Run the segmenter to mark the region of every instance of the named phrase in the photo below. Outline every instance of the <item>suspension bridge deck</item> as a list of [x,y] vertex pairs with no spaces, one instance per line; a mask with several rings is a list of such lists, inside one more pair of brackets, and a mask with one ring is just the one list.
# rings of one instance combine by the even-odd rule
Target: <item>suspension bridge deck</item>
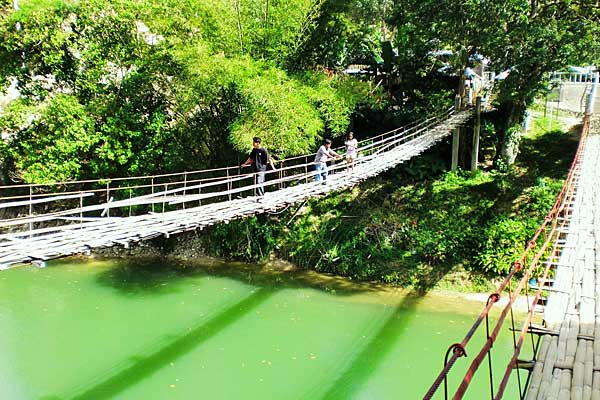
[[[19,217],[0,220],[0,263],[0,269],[5,269],[20,263],[41,261],[87,252],[93,249],[118,245],[127,246],[131,243],[203,228],[214,224],[265,212],[273,212],[293,204],[334,191],[351,187],[364,180],[377,175],[421,153],[449,134],[451,130],[465,123],[471,117],[472,111],[455,112],[451,110],[409,128],[402,128],[363,142],[359,145],[362,155],[357,161],[353,173],[346,172],[345,162],[331,168],[333,172],[324,184],[312,181],[312,162],[307,161],[311,156],[304,156],[304,163],[285,160],[265,184],[277,189],[266,193],[263,199],[249,195],[256,187],[253,174],[241,174],[238,166],[217,170],[222,175],[190,181],[191,172],[174,182],[157,184],[152,176],[152,184],[128,185],[119,188],[111,187],[108,180],[105,189],[79,189],[57,193],[32,196],[32,186],[25,187],[31,194],[0,199],[0,208],[20,207],[22,211]],[[43,213],[34,213],[35,205],[44,206]],[[152,193],[137,195],[141,191],[151,188]],[[104,181],[92,181],[98,187]],[[99,196],[104,196],[101,201],[92,202]],[[74,201],[79,203],[76,207],[68,206]],[[162,209],[156,213],[155,205]],[[119,200],[113,200],[118,194]]]
[[548,330],[543,339],[532,374],[526,399],[600,399],[600,173],[600,121],[595,120],[592,124],[581,161],[575,168],[575,190],[567,199],[565,218],[560,235],[555,243],[557,257],[548,260],[556,269],[554,284],[549,295],[544,317]]

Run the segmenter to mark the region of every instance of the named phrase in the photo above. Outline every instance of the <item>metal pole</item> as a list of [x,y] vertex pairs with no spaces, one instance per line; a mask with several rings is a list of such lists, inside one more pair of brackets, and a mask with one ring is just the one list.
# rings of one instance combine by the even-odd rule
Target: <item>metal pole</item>
[[282,161],[279,168],[280,189],[282,189],[285,187],[285,183],[283,181],[283,174],[284,162]]
[[304,162],[305,178],[305,183],[308,183],[308,159],[306,155],[305,158]]
[[166,199],[166,193],[168,189],[168,184],[165,184],[164,186],[164,190],[162,206],[163,221],[164,221],[165,205]]
[[473,141],[471,157],[471,172],[474,173],[477,171],[478,163],[478,156],[480,135],[481,121],[481,108],[482,100],[481,96],[477,96],[476,101],[476,112],[475,125],[473,135]]
[[[151,189],[153,195],[154,193],[154,177],[152,177],[151,180]],[[151,205],[152,209],[153,214],[154,212],[154,203],[153,201]]]
[[[184,199],[186,195],[187,181],[187,172],[185,172],[184,175],[184,189],[183,193]],[[185,200],[182,204],[183,209],[185,209]]]
[[[239,162],[238,160],[238,164],[237,171],[238,181],[237,185],[238,189],[243,185],[241,177],[241,167],[239,166]],[[244,192],[239,192],[239,196],[240,198],[244,196],[243,193]]]
[[[33,188],[31,184],[29,187],[29,217],[32,218],[33,214],[32,194]],[[33,222],[30,222],[29,225],[30,239],[32,235],[31,233],[33,229]]]
[[110,208],[109,204],[110,200],[110,189],[109,184],[110,186],[110,180],[106,185],[106,201],[107,209],[106,207],[107,213],[107,218],[110,217]]
[[83,219],[83,194],[80,190],[79,204],[80,210],[80,229],[82,229]]
[[227,189],[229,193],[228,196],[229,201],[233,200],[232,199],[231,192],[231,182],[229,176],[229,168],[226,169],[227,179]]
[[460,140],[460,128],[456,127],[458,128],[455,128],[453,133],[452,148],[452,154],[451,169],[452,171],[456,171],[458,167],[459,142]]

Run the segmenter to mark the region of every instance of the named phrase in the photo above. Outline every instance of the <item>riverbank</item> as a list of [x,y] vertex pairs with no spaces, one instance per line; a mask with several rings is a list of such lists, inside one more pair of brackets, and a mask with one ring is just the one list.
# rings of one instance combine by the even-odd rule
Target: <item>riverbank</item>
[[[170,265],[178,271],[184,274],[189,274],[195,269],[206,271],[219,275],[223,274],[241,277],[252,277],[253,282],[288,282],[293,280],[311,283],[333,293],[351,288],[355,291],[376,292],[381,294],[383,299],[387,296],[411,296],[421,298],[428,297],[432,303],[440,299],[465,301],[485,305],[490,294],[496,291],[500,278],[482,282],[473,282],[466,271],[451,273],[434,288],[427,292],[417,291],[411,289],[377,281],[358,281],[351,278],[327,273],[323,273],[308,269],[303,269],[287,261],[275,259],[259,264],[252,264],[221,259],[197,253],[192,257],[175,252],[166,255],[154,249],[150,251],[138,247],[137,249],[122,250],[115,252],[110,249],[97,252],[91,256],[71,257],[65,260],[69,262],[81,263],[96,262],[127,262],[132,268],[131,272],[135,273],[136,266],[140,266],[147,273],[147,265]],[[514,311],[523,313],[527,312],[527,298],[521,295],[514,304]],[[497,305],[504,306],[508,301],[507,296],[502,296]]]
[[[515,165],[505,170],[494,169],[489,162],[475,174],[462,170],[455,172],[444,171],[444,160],[448,160],[449,143],[443,143],[420,157],[348,191],[332,194],[325,198],[312,201],[277,215],[258,216],[213,227],[203,232],[200,239],[207,253],[215,256],[255,262],[275,256],[305,268],[349,277],[358,280],[375,280],[423,292],[445,286],[458,287],[465,285],[465,291],[489,288],[487,282],[504,277],[548,212],[561,188],[576,149],[579,129],[547,131],[547,123],[542,117],[533,120],[533,128],[522,139],[520,154]],[[482,156],[489,161],[495,144],[490,141],[491,135],[482,135]]]

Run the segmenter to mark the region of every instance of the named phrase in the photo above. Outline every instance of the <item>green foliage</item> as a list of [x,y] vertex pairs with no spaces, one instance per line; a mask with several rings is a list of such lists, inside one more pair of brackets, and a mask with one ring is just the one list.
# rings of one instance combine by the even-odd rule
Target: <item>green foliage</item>
[[238,259],[250,262],[261,261],[268,258],[271,252],[275,250],[276,242],[275,236],[279,233],[272,231],[278,227],[265,224],[258,219],[261,217],[251,217],[244,220],[233,221],[228,224],[220,224],[213,227],[203,236],[207,250],[217,256],[229,259]]
[[[476,256],[476,261],[484,271],[490,271],[500,275],[504,275],[510,271],[513,262],[517,259],[524,249],[528,236],[531,232],[527,230],[526,222],[513,219],[506,216],[499,216],[489,222],[488,228],[483,232],[485,239],[479,252]],[[545,207],[544,211],[549,211]]]
[[[79,104],[74,96],[66,95],[58,95],[49,101],[39,112],[39,117],[34,120],[29,129],[22,130],[11,140],[13,162],[22,173],[21,178],[27,182],[39,182],[62,181],[79,177],[80,171],[84,164],[89,163],[94,148],[97,144],[99,139],[93,132],[93,122],[87,115],[83,106]],[[14,120],[0,119],[0,128],[14,123]],[[20,155],[27,154],[26,158]]]
[[312,0],[303,16],[301,27],[296,33],[286,54],[285,61],[288,70],[297,71],[304,69],[314,69],[322,67],[334,70],[339,69],[354,63],[373,65],[381,59],[382,43],[388,42],[396,27],[389,25],[389,17],[393,8],[393,2],[389,0]]
[[275,149],[277,149],[276,153],[283,156],[300,153],[314,144],[325,126],[318,112],[309,102],[296,87],[297,83],[285,77],[282,72],[266,71],[266,73],[246,82],[242,90],[242,96],[247,99],[246,108],[232,125],[231,138],[232,143],[239,149],[245,149],[252,143],[252,136],[258,136]]
[[399,167],[399,171],[406,174],[409,177],[416,180],[421,180],[427,177],[432,177],[437,175],[446,170],[446,162],[442,159],[440,154],[429,153],[420,157],[416,157],[409,160]]
[[[345,133],[351,121],[351,116],[359,104],[371,106],[369,86],[365,83],[339,77],[331,78],[321,72],[306,71],[290,73],[282,69],[304,31],[310,27],[311,15],[323,15],[315,11],[313,2],[306,0],[273,3],[228,1],[223,0],[147,3],[120,1],[89,0],[74,3],[47,2],[36,8],[26,4],[19,13],[6,6],[0,14],[0,86],[8,84],[8,77],[17,77],[22,100],[29,108],[13,106],[2,112],[2,134],[10,141],[20,140],[20,145],[5,151],[4,159],[13,160],[13,175],[31,181],[156,173],[196,169],[237,162],[249,148],[252,136],[260,136],[273,155],[281,157],[310,152],[323,135],[339,136]],[[65,123],[35,132],[36,124],[17,123],[19,119],[25,121],[63,95],[68,96],[79,120],[70,130]],[[84,130],[94,145],[84,143],[71,148],[62,142],[73,139],[80,142]],[[35,139],[40,143],[56,142],[61,144],[38,154]],[[40,157],[56,159],[56,166],[41,164]],[[14,28],[18,20],[21,30]]]

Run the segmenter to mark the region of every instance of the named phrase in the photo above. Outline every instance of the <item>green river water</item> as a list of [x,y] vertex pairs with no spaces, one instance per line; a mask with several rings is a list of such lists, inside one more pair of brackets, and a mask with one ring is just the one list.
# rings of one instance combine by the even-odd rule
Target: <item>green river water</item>
[[[460,341],[482,308],[482,304],[447,296],[413,296],[404,291],[373,284],[361,284],[312,272],[290,272],[281,267],[263,267],[207,261],[194,266],[173,262],[169,266],[159,261],[136,262],[71,259],[50,263],[48,268],[23,267],[0,272],[0,399],[397,399],[417,399],[422,397],[441,367],[445,350],[451,343]],[[507,357],[493,357],[498,382],[512,348],[512,339],[504,328],[495,348],[496,353],[505,351]],[[465,398],[489,399],[487,360]],[[450,384],[457,380],[468,361],[460,359]],[[472,343],[473,349],[484,340],[479,334]],[[514,398],[515,388],[504,398]]]

